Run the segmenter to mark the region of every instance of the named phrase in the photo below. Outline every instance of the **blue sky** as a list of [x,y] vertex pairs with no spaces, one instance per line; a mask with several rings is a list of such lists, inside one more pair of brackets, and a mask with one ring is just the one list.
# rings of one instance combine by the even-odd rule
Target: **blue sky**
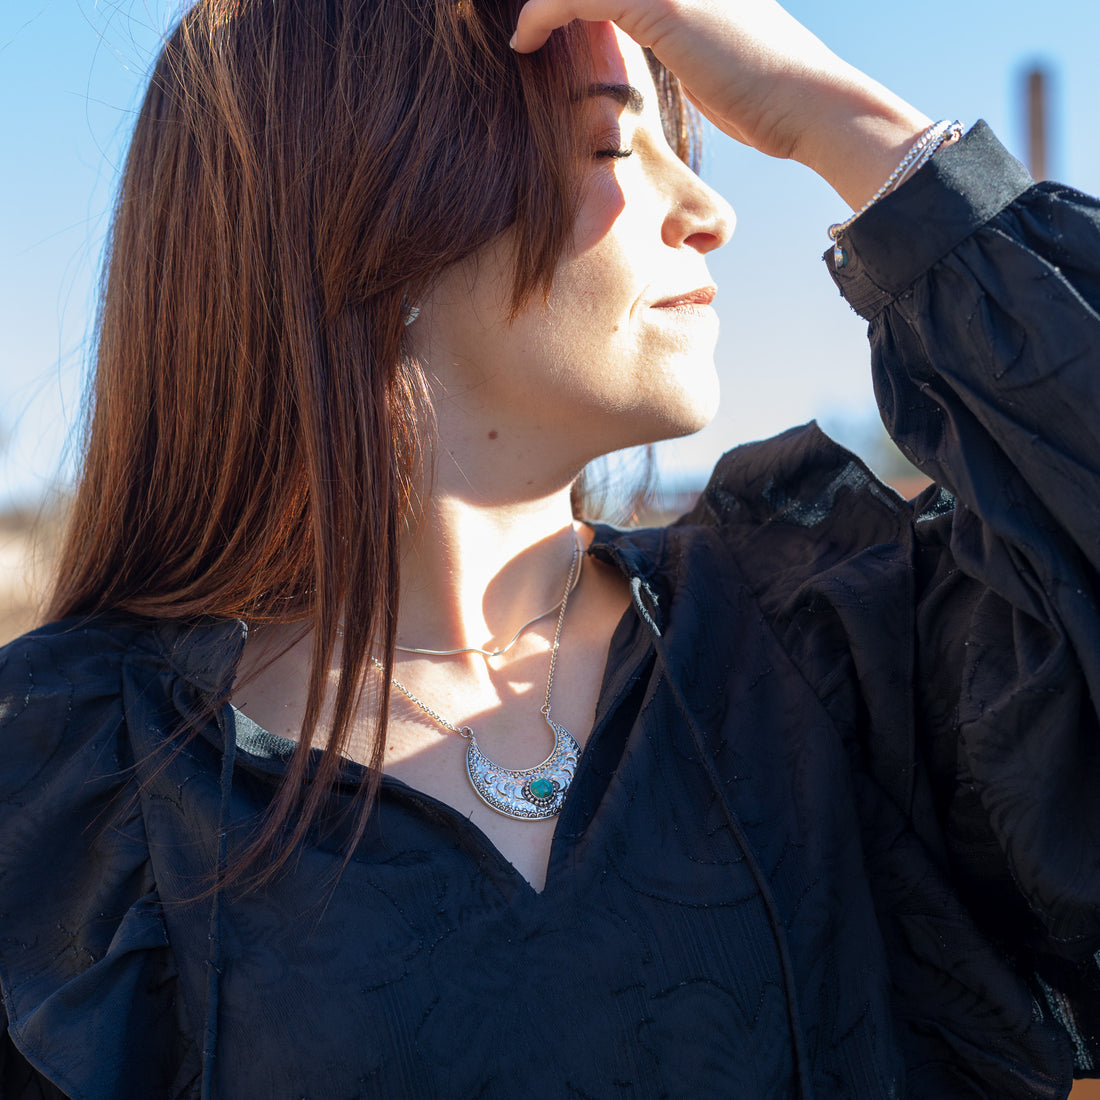
[[[117,172],[134,111],[158,39],[177,8],[173,0],[5,0],[0,19],[0,432],[8,442],[0,460],[0,506],[35,497],[66,471],[63,452],[78,422],[95,297],[94,285]],[[820,260],[827,225],[846,214],[840,198],[802,166],[767,160],[719,137],[708,142],[703,175],[735,205],[739,224],[731,244],[712,258],[722,325],[719,355],[724,404],[714,424],[694,438],[663,445],[658,460],[668,480],[704,470],[728,447],[816,416],[842,431],[873,416],[863,323],[839,300]],[[987,119],[1011,151],[1023,153],[1021,71],[1034,60],[1054,69],[1052,175],[1084,191],[1100,192],[1100,145],[1095,114],[1100,108],[1100,5],[1071,0],[1055,5],[928,0],[920,5],[887,5],[869,0],[825,4],[818,0],[792,0],[788,8],[842,55],[936,118]]]

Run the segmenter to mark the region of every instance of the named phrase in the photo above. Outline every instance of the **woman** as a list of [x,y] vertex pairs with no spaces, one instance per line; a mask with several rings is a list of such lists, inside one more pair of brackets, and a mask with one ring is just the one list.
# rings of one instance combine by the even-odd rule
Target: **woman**
[[[7,1022],[2,1081],[11,1096],[140,1097],[456,1096],[1061,1097],[1094,1063],[1100,990],[1095,798],[1097,663],[1097,204],[1027,177],[980,125],[961,139],[835,58],[769,0],[737,4],[533,0],[522,10],[496,3],[202,3],[167,43],[136,129],[114,227],[86,464],[48,624],[0,656],[4,748],[0,976]],[[571,498],[580,469],[601,452],[698,429],[714,410],[712,287],[705,256],[729,237],[732,213],[690,170],[690,120],[673,75],[729,136],[815,168],[862,215],[839,231],[828,261],[847,300],[869,319],[879,400],[895,438],[939,485],[906,506],[815,429],[802,429],[724,458],[695,512],[666,530],[623,532],[574,520]]]

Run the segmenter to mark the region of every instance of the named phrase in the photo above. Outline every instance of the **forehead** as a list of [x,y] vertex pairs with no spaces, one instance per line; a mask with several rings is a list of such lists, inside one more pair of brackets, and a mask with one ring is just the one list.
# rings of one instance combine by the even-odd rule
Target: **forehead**
[[587,24],[590,39],[595,81],[599,83],[630,85],[638,90],[648,105],[654,102],[654,86],[648,63],[640,46],[610,22]]

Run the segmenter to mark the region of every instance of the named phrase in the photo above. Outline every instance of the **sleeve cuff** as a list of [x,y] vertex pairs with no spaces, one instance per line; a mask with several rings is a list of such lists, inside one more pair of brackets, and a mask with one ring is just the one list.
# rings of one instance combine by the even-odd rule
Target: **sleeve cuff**
[[869,321],[907,289],[915,280],[983,224],[1019,197],[1033,181],[1022,165],[1005,150],[984,121],[979,121],[959,142],[938,152],[911,180],[863,213],[841,237],[849,262],[839,270],[834,266],[832,248],[825,253],[825,261],[840,291],[855,311]]

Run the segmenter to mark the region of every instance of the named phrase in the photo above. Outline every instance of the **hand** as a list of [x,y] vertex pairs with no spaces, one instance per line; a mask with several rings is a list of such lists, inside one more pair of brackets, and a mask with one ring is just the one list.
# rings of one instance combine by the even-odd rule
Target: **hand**
[[821,174],[855,209],[873,194],[930,120],[867,76],[841,60],[773,0],[528,0],[520,13],[513,45],[520,53],[538,49],[554,29],[576,19],[614,22],[642,46],[650,47],[663,64],[679,77],[690,100],[721,130],[736,140],[771,156],[798,160]]

